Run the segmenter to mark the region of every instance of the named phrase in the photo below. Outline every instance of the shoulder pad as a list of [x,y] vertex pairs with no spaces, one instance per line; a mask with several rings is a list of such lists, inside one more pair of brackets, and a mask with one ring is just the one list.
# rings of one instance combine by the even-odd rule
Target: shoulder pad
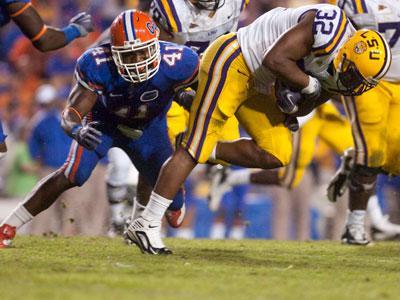
[[326,5],[322,8],[317,10],[314,21],[313,26],[314,43],[312,49],[315,55],[318,56],[329,54],[333,52],[342,39],[347,29],[349,22],[344,11],[337,7],[332,5]]
[[112,61],[112,57],[109,48],[105,47],[95,47],[97,48],[92,48],[83,53],[77,62],[75,70],[75,75],[77,80],[81,85],[90,90],[97,93],[101,94],[105,87],[105,81],[110,77],[108,65],[108,62]]
[[174,44],[174,43],[161,42],[161,65],[163,68],[164,72],[168,78],[175,82],[175,86],[180,86],[180,87],[191,84],[197,77],[197,74],[199,66],[199,57],[195,51],[186,46]]

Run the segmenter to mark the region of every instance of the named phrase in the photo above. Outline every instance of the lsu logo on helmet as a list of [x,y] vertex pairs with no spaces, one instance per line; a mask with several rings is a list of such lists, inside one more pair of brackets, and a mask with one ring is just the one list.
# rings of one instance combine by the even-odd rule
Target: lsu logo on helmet
[[155,75],[159,69],[160,61],[160,47],[158,39],[159,33],[159,29],[149,16],[141,11],[133,10],[128,10],[121,13],[113,22],[110,29],[111,39],[111,49],[114,61],[118,68],[119,74],[127,81],[135,83],[146,81]]
[[382,79],[390,67],[391,61],[391,53],[390,48],[385,39],[377,31],[364,29],[356,31],[354,35],[342,46],[334,60],[335,73],[339,92],[345,95],[359,95],[372,88]]

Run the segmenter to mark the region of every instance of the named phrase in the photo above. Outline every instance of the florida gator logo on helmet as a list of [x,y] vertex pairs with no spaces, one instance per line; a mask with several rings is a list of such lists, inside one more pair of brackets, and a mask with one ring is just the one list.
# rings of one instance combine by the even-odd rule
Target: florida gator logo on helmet
[[110,29],[111,41],[111,49],[114,61],[118,68],[119,74],[126,80],[135,83],[146,81],[155,75],[158,70],[160,62],[160,47],[158,39],[159,33],[159,29],[149,16],[141,11],[133,10],[127,10],[118,15],[112,24]]

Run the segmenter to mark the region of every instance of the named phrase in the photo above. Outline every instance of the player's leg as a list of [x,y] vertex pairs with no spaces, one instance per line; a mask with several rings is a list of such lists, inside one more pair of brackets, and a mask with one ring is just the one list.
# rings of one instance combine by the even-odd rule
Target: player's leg
[[[165,162],[173,153],[173,148],[170,142],[167,131],[166,118],[160,120],[155,119],[144,131],[140,139],[125,143],[122,141],[120,145],[128,155],[141,175],[141,184],[144,188],[140,197],[145,198],[139,200],[140,205],[146,205],[148,194],[145,192],[148,191],[147,186],[155,186],[158,174],[162,166]],[[166,206],[158,202],[148,205],[148,209],[143,211],[140,218],[142,224],[149,223],[151,231],[143,234],[135,232],[131,227],[135,225],[131,223],[126,233],[125,238],[145,249],[160,254],[168,251],[165,247],[160,238],[156,238],[150,241],[148,235],[154,235],[153,233],[157,231],[158,236],[161,228],[161,218],[165,211],[165,208],[168,208],[166,215],[168,221],[171,221],[168,216],[168,211],[172,211],[177,213],[176,223],[171,224],[174,226],[179,226],[184,215],[184,198],[183,189],[180,189],[173,201]],[[159,220],[154,221],[147,215],[152,214],[159,216]]]
[[41,180],[28,195],[24,201],[20,203],[2,223],[0,226],[0,248],[9,246],[11,240],[5,232],[13,231],[15,236],[15,231],[28,222],[38,214],[52,205],[63,192],[74,186],[81,186],[89,177],[92,171],[100,159],[105,156],[108,150],[111,145],[112,141],[109,137],[103,135],[102,142],[95,151],[90,151],[84,148],[73,141],[68,157],[64,165],[56,171]]
[[387,151],[387,123],[389,110],[389,106],[391,97],[382,81],[377,87],[360,96],[354,97],[346,97],[344,101],[347,111],[352,122],[352,130],[355,148],[354,163],[350,170],[348,186],[349,188],[349,212],[346,224],[346,230],[342,237],[342,242],[350,244],[365,245],[369,242],[366,238],[365,231],[365,216],[368,200],[374,192],[377,176],[386,159]]
[[[244,158],[245,160],[253,157],[253,160],[248,167],[265,168],[275,168],[284,166],[288,164],[291,158],[292,150],[292,136],[290,131],[283,124],[285,118],[284,114],[280,112],[275,103],[275,99],[272,95],[268,96],[256,93],[250,96],[240,107],[235,114],[238,119],[240,124],[246,131],[252,139],[246,141],[248,148],[243,144],[243,148],[239,153],[247,155],[243,153],[252,149],[248,158]],[[248,146],[251,142],[252,146]],[[216,152],[218,154],[219,147]]]
[[123,150],[115,147],[109,150],[108,157],[109,161],[107,170],[106,181],[107,196],[111,211],[111,224],[109,232],[109,236],[114,236],[123,233],[125,222],[127,217],[125,212],[132,206],[133,200],[136,194],[136,190],[138,181],[138,173],[132,164],[130,159]]
[[[170,205],[172,200],[178,192],[188,175],[198,162],[203,163],[209,159],[218,140],[220,132],[228,118],[233,115],[239,104],[247,98],[247,85],[250,75],[241,53],[235,35],[230,34],[217,39],[207,50],[202,60],[199,76],[199,86],[191,109],[189,129],[184,140],[184,147],[178,147],[174,154],[163,166],[160,173],[155,187],[143,215],[149,214],[149,218],[159,221],[163,214],[161,210],[157,213],[150,211],[153,205],[163,205],[165,209]],[[222,111],[218,101],[226,101],[231,104]],[[134,231],[143,231],[143,228],[138,225]],[[242,75],[237,69],[243,69]]]

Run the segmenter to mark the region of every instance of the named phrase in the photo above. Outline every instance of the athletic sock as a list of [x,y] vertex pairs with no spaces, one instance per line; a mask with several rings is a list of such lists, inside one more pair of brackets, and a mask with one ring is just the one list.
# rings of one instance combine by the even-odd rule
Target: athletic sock
[[131,219],[134,220],[140,216],[145,209],[147,207],[139,203],[137,199],[135,197],[134,202],[134,204],[133,205]]
[[237,170],[231,171],[228,175],[227,179],[227,183],[232,186],[244,184],[249,184],[250,182],[250,180],[251,170],[246,168],[247,169]]
[[33,217],[26,209],[23,205],[23,203],[20,203],[1,224],[2,225],[7,224],[11,226],[15,227],[18,229],[23,225],[27,223],[31,220],[33,219]]
[[365,217],[366,211],[364,210],[354,210],[349,212],[348,214],[347,225],[364,225],[365,221]]
[[150,199],[144,210],[142,214],[142,217],[148,220],[153,221],[160,221],[160,222],[166,211],[169,206],[173,201],[163,197],[153,191],[151,194]]

